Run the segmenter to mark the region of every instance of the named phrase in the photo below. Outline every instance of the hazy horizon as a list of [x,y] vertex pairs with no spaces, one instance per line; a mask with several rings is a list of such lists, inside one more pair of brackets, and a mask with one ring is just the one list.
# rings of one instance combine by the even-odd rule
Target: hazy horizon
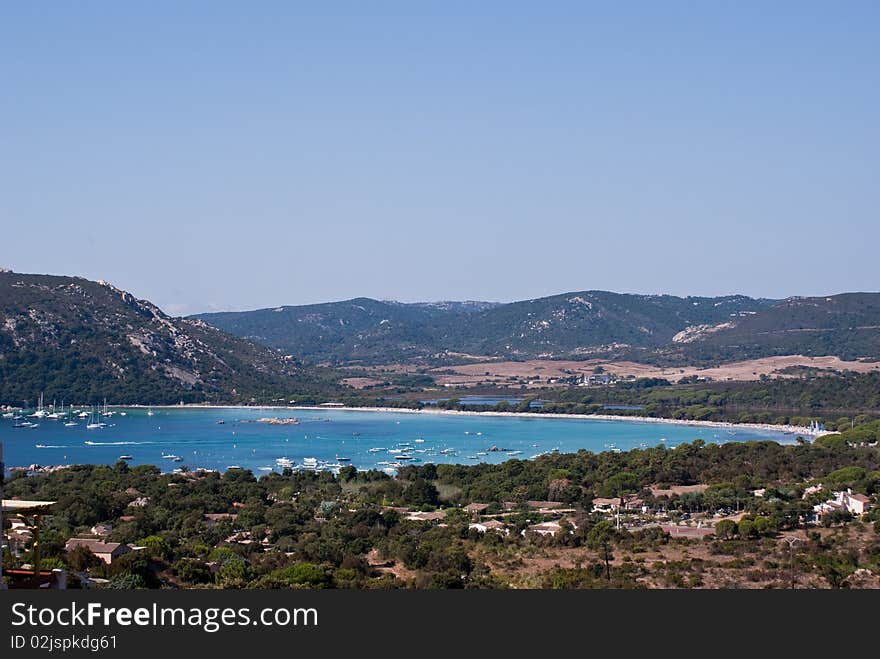
[[[880,290],[855,290],[786,295],[777,297],[749,295],[739,292],[712,294],[680,294],[661,291],[653,292],[588,288],[575,289],[570,288],[565,290],[553,291],[543,295],[527,297],[518,297],[502,300],[481,299],[462,297],[435,299],[402,299],[375,297],[367,295],[355,294],[337,298],[293,303],[279,302],[258,307],[252,306],[239,308],[202,310],[183,314],[176,314],[158,304],[169,315],[193,316],[208,313],[243,312],[284,307],[303,306],[350,301],[365,298],[388,303],[411,304],[476,303],[505,304],[561,295],[589,292],[600,292],[629,295],[688,297],[721,297],[737,295],[744,295],[753,299],[780,300],[799,297],[825,297],[846,294],[880,293]],[[156,303],[156,301],[139,294],[136,290],[131,290],[105,277],[97,277],[93,280],[103,280],[110,284],[122,289],[138,298]],[[23,272],[15,269],[11,269],[15,274],[83,277],[75,273],[47,272]],[[0,263],[0,269],[10,269]]]
[[702,5],[680,2],[610,5],[564,2],[543,6],[521,3],[345,3],[311,8],[270,1],[255,7],[224,2],[160,3],[141,6],[106,2],[46,7],[24,4],[5,7],[0,25],[0,99],[0,223],[0,265],[21,272],[47,272],[108,280],[174,315],[316,303],[362,297],[407,302],[463,299],[504,302],[590,289],[649,294],[782,298],[878,290],[880,87],[873,83],[880,64],[880,5],[871,2]]

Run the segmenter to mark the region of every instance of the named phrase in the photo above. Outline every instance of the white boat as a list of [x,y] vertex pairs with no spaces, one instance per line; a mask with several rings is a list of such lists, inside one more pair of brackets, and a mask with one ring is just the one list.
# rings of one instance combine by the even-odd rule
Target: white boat
[[414,440],[414,442],[419,443],[424,443],[425,441],[425,440],[421,438],[418,438]]
[[380,452],[386,450],[386,448],[384,447],[374,447],[369,449],[369,452],[373,453]]
[[10,419],[14,417],[14,413],[12,412],[7,412],[7,413],[2,414],[3,418]]
[[160,456],[164,459],[170,459],[175,460],[179,458],[180,457],[174,454],[164,454],[164,453]]
[[73,421],[69,421],[63,424],[66,427],[73,427],[78,426],[78,423]]
[[43,394],[41,393],[39,398],[38,409],[29,416],[35,418],[42,418],[48,416],[48,412],[44,409],[43,402]]
[[133,459],[133,455],[129,455],[125,454],[127,455],[122,455],[117,459],[122,460],[129,460]]
[[243,468],[237,465],[229,465],[225,468],[228,470],[238,469],[242,469]]
[[303,466],[307,468],[316,468],[318,465],[318,460],[313,457],[307,457],[302,460]]
[[341,457],[337,455],[336,458],[337,462],[350,462],[351,460],[350,458],[346,457]]
[[106,425],[104,422],[97,421],[91,416],[89,422],[85,427],[90,430],[95,429],[103,429]]
[[152,411],[151,407],[152,406],[148,407],[147,416],[151,416],[150,417],[154,416],[154,412]]
[[263,467],[258,467],[258,470],[261,471],[268,472],[273,470],[273,467],[269,466],[261,466]]

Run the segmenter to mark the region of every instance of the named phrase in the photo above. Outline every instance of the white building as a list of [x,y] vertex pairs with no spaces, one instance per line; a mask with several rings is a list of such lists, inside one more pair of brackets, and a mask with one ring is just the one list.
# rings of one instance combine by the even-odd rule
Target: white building
[[852,493],[851,488],[846,491],[833,492],[833,499],[813,506],[818,522],[825,515],[835,512],[847,512],[853,515],[858,516],[863,514],[870,509],[870,498],[865,495]]

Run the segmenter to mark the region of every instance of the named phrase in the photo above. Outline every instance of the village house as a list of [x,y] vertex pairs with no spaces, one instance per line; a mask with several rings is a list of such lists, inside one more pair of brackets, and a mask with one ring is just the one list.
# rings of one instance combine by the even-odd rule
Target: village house
[[[614,512],[621,508],[621,497],[609,498],[595,497],[592,502],[593,506],[592,511],[599,513],[607,513]],[[622,510],[637,511],[644,513],[648,512],[649,508],[642,499],[636,496],[632,496],[623,498]]]
[[846,491],[833,492],[833,498],[827,501],[817,504],[813,509],[817,523],[821,523],[823,517],[838,512],[845,512],[857,516],[864,514],[870,507],[870,498],[865,495],[852,493],[851,488]]
[[238,515],[233,513],[208,513],[203,515],[204,520],[209,529],[213,529],[218,522],[225,521],[233,522],[237,519]]
[[410,521],[425,521],[438,522],[446,518],[446,510],[439,510],[438,511],[428,512],[420,512],[422,511],[411,512],[407,514],[406,519]]
[[481,533],[485,533],[488,531],[492,531],[504,534],[505,535],[509,535],[509,530],[504,523],[497,520],[487,520],[482,522],[477,522],[469,524],[468,528],[476,530]]
[[564,529],[559,521],[551,521],[530,525],[520,533],[524,537],[529,533],[545,536],[554,536]]
[[85,538],[70,538],[65,545],[65,551],[69,552],[77,547],[84,547],[88,549],[96,556],[105,563],[109,565],[115,560],[125,554],[129,553],[133,549],[129,545],[122,543],[107,543],[100,540]]
[[820,482],[818,485],[810,486],[805,489],[802,496],[802,500],[806,500],[811,496],[820,492],[823,490],[823,486]]
[[109,523],[102,524],[98,524],[90,528],[90,533],[93,535],[103,537],[109,536],[113,529],[113,525]]
[[489,504],[481,503],[471,503],[466,506],[463,509],[465,512],[474,516],[478,516],[486,510],[489,506]]

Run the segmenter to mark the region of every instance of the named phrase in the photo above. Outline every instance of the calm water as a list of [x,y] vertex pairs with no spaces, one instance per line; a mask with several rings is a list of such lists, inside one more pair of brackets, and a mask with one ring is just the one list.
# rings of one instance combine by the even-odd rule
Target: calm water
[[[443,415],[333,410],[225,409],[153,409],[154,417],[142,409],[128,409],[123,417],[117,412],[103,429],[86,430],[86,419],[74,427],[65,427],[61,421],[38,420],[38,428],[13,428],[13,420],[0,419],[0,435],[7,467],[87,463],[115,463],[121,455],[131,455],[130,464],[155,464],[165,472],[181,467],[225,470],[234,465],[260,472],[282,469],[275,461],[284,457],[299,465],[307,458],[356,467],[394,469],[386,463],[397,461],[387,449],[402,449],[414,458],[404,463],[499,463],[511,458],[524,459],[556,449],[561,452],[619,450],[663,445],[672,446],[700,438],[710,443],[757,439],[793,443],[794,435],[765,430],[716,428],[640,422],[573,419]],[[266,417],[298,417],[299,425],[271,425],[246,421]],[[181,462],[161,457],[170,453],[182,457]],[[489,451],[492,446],[509,451]]]

